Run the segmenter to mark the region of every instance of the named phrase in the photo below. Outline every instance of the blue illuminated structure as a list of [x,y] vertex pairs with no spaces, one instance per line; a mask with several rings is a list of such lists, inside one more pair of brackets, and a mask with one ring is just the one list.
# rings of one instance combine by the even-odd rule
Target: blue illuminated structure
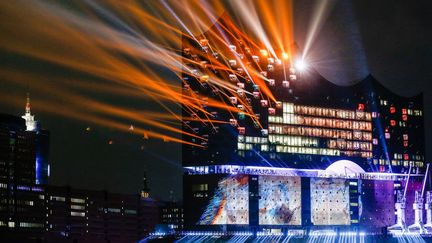
[[35,162],[36,178],[35,184],[48,184],[48,182],[50,175],[49,151],[50,145],[50,135],[49,131],[41,129],[36,130],[36,158]]

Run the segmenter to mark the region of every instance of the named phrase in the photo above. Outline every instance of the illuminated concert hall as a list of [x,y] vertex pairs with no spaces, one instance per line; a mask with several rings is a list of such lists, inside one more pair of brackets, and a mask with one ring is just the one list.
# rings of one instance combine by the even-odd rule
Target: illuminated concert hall
[[[208,32],[220,32],[219,37],[205,33],[193,40],[184,37],[182,54],[186,60],[183,78],[183,93],[194,97],[202,103],[201,107],[191,111],[184,108],[183,116],[185,120],[182,129],[207,139],[198,146],[183,144],[183,165],[185,173],[183,180],[185,225],[184,237],[207,238],[212,236],[231,237],[241,240],[250,237],[281,240],[293,238],[315,237],[317,241],[331,237],[343,239],[381,235],[385,237],[407,236],[412,238],[425,237],[432,232],[432,194],[430,190],[430,178],[426,178],[429,168],[425,161],[423,103],[422,93],[412,97],[402,97],[390,91],[371,75],[352,85],[340,86],[328,81],[303,59],[300,50],[293,44],[288,51],[261,49],[250,44],[241,33],[225,32],[229,25],[220,20]],[[193,143],[200,141],[194,136],[183,135],[183,140]],[[214,106],[215,100],[221,101],[231,108]],[[224,82],[224,92],[212,82]],[[206,117],[213,122],[203,122],[199,117]]]
[[51,243],[128,243],[132,242],[221,243],[301,243],[385,243],[432,242],[432,47],[432,1],[298,0],[38,0],[2,0],[0,7],[0,242]]

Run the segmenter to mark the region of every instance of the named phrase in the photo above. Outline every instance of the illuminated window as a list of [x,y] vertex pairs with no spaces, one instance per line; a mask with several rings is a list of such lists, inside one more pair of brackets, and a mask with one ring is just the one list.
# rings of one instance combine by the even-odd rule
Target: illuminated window
[[85,203],[85,199],[75,198],[71,198],[71,202],[74,203]]
[[70,214],[72,216],[85,217],[85,213],[83,212],[79,212],[71,211]]
[[111,213],[120,213],[121,211],[121,209],[119,208],[108,208],[107,211]]
[[80,210],[84,210],[85,208],[85,206],[79,205],[71,205],[71,209]]
[[19,223],[19,227],[24,228],[43,228],[44,226],[43,224],[39,223],[22,222],[21,222]]
[[417,116],[422,116],[422,111],[420,110],[414,110],[414,115]]
[[200,191],[208,191],[208,184],[195,184],[193,185],[192,186],[192,190],[193,192]]
[[53,196],[51,196],[50,199],[54,201],[60,201],[65,202],[65,197]]
[[245,144],[243,143],[238,143],[237,146],[238,150],[245,150]]
[[290,103],[283,103],[283,112],[286,113],[294,113],[294,104]]

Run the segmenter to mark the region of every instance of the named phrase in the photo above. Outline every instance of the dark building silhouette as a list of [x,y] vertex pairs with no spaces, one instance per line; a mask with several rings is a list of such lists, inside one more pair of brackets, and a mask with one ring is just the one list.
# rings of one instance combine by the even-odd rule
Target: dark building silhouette
[[35,179],[35,154],[36,146],[34,133],[26,131],[25,122],[22,118],[4,114],[0,114],[0,154],[1,158],[0,161],[2,167],[1,174],[1,180],[5,183],[12,182],[15,187],[18,185],[30,185],[34,183]]
[[49,174],[49,132],[39,128],[30,113],[30,106],[28,101],[26,111],[27,125],[25,119],[10,115],[0,114],[0,242],[7,242],[133,242],[143,238],[153,231],[156,224],[160,222],[159,202],[149,197],[150,190],[144,176],[144,184],[143,191],[139,194],[128,194],[110,193],[106,191],[80,190],[65,186],[52,186],[46,184]]

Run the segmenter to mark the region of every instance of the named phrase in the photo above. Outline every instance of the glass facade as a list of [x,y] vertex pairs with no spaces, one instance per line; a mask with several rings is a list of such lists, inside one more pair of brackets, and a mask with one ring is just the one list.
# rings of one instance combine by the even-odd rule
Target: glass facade
[[290,57],[278,58],[279,50],[261,50],[243,36],[224,32],[227,28],[222,20],[215,23],[214,32],[223,32],[224,38],[211,38],[205,34],[195,37],[206,41],[198,44],[195,38],[184,37],[182,54],[185,66],[183,73],[183,92],[186,97],[194,97],[202,101],[199,108],[183,106],[184,131],[201,137],[183,135],[182,139],[191,144],[182,144],[182,161],[185,171],[184,182],[185,224],[188,229],[203,226],[207,229],[217,229],[221,226],[245,226],[257,227],[280,226],[286,227],[307,226],[353,226],[369,227],[379,231],[394,219],[394,192],[401,189],[395,187],[411,168],[418,180],[425,170],[423,104],[423,96],[403,97],[393,93],[369,75],[359,82],[348,86],[339,86],[326,79],[311,67],[305,71],[297,70]]

